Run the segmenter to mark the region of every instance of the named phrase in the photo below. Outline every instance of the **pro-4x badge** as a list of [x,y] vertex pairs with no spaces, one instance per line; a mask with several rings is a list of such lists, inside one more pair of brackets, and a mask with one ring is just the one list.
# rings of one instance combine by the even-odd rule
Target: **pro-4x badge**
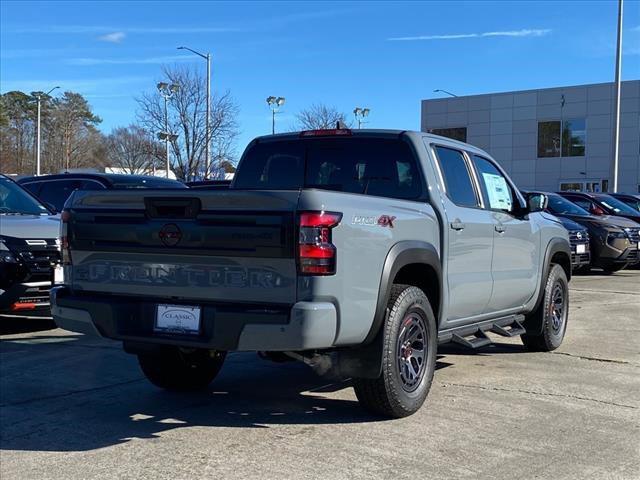
[[380,225],[378,226],[393,228],[394,226],[393,222],[396,218],[395,216],[383,215],[378,218],[377,224]]

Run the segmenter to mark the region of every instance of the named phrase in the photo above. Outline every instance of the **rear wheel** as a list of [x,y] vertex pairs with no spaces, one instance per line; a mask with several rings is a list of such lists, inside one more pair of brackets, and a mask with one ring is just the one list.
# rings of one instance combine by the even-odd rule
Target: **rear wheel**
[[535,325],[542,324],[541,334],[522,334],[521,339],[526,348],[531,351],[552,351],[560,346],[566,332],[569,308],[568,281],[564,269],[559,265],[555,264],[551,268],[545,285],[544,298],[537,310],[530,314],[526,321]]
[[435,319],[428,299],[422,290],[416,287],[404,285],[394,285],[388,304],[390,313],[383,327],[382,373],[377,379],[367,379],[357,378],[353,380],[354,389],[357,397],[363,408],[373,413],[395,418],[405,417],[414,413],[422,406],[429,392],[435,368],[437,348],[437,331]]
[[218,374],[225,360],[226,352],[197,349],[183,349],[176,347],[165,347],[156,352],[138,354],[139,365],[149,381],[160,388],[178,391],[205,389]]

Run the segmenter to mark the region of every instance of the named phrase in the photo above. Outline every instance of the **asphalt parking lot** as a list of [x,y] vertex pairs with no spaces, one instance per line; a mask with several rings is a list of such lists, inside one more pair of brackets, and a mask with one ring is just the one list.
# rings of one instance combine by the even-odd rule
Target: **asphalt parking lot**
[[496,344],[476,352],[443,346],[429,400],[415,416],[400,420],[382,420],[362,413],[348,382],[329,384],[299,363],[276,364],[263,361],[254,354],[232,354],[209,392],[198,394],[171,394],[158,390],[145,381],[134,357],[124,354],[116,342],[91,339],[58,329],[33,331],[27,326],[3,324],[0,345],[0,474],[2,480],[44,478],[212,478],[275,479],[476,478],[623,479],[640,478],[640,270],[608,276],[594,275],[575,277],[571,284],[571,312],[567,336],[562,347],[554,353],[526,353],[518,340],[496,339]]

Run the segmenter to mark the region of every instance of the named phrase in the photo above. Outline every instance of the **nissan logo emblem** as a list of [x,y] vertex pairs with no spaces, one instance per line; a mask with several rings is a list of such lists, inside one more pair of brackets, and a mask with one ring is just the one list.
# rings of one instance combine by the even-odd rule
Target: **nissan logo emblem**
[[163,244],[170,247],[175,246],[179,243],[182,238],[182,233],[179,227],[175,224],[165,224],[159,232],[159,237]]

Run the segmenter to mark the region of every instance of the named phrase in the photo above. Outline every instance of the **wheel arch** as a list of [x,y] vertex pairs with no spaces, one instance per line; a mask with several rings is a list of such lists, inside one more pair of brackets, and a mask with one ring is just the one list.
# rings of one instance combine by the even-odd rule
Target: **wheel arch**
[[524,325],[528,333],[539,333],[542,329],[542,324],[541,320],[533,321],[529,315],[537,311],[543,301],[545,293],[545,287],[552,265],[557,264],[562,267],[569,282],[571,278],[571,250],[569,242],[565,239],[558,237],[553,237],[547,245],[545,253],[543,266],[536,299],[531,308],[527,313],[528,317]]
[[370,330],[363,343],[368,344],[374,340],[382,325],[387,314],[387,306],[393,284],[398,283],[415,286],[422,289],[430,301],[437,323],[439,323],[439,315],[441,311],[442,293],[442,268],[437,249],[430,243],[419,241],[402,241],[395,244],[389,251],[385,259],[378,291],[375,314]]

